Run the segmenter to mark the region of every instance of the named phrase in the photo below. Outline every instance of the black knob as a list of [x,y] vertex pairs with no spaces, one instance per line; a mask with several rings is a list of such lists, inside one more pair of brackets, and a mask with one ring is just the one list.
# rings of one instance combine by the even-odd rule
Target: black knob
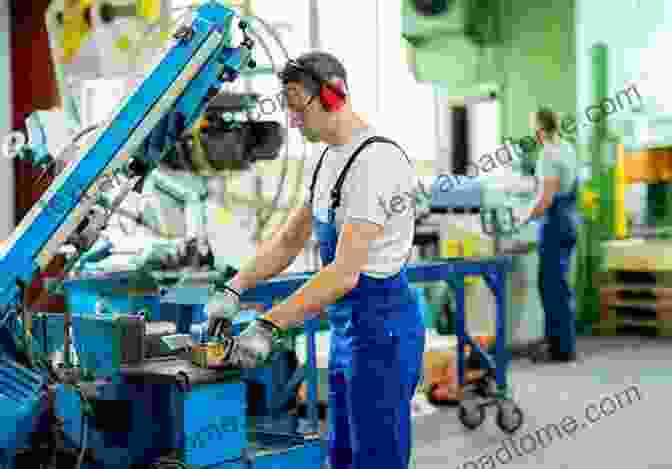
[[106,3],[101,6],[100,13],[101,19],[103,23],[108,24],[115,20],[115,10],[113,6],[109,4]]
[[257,64],[256,65],[256,61],[252,60],[249,60],[248,63],[248,67],[251,68],[256,68]]
[[176,31],[174,35],[174,39],[179,40],[186,42],[191,40],[194,34],[194,32],[192,28],[188,26],[182,26]]
[[414,0],[413,5],[416,11],[419,15],[426,16],[433,16],[445,13],[452,5],[453,1],[447,0]]
[[240,21],[239,24],[239,28],[243,31],[245,31],[248,27],[248,23],[245,21]]

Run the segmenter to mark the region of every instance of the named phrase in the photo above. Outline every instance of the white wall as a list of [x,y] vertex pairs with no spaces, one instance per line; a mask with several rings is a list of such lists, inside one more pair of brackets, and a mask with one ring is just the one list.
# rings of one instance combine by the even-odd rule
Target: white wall
[[[11,130],[12,109],[11,88],[10,35],[10,21],[9,0],[0,0],[0,104],[0,138],[4,138]],[[8,237],[14,227],[14,183],[13,164],[11,160],[0,157],[0,240]]]

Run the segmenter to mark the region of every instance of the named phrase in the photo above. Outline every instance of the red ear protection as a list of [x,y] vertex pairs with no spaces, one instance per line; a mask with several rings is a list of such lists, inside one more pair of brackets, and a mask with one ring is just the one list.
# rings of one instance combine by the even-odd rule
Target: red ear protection
[[332,112],[340,110],[344,105],[347,94],[343,83],[333,84],[326,81],[310,67],[291,59],[287,64],[285,71],[280,74],[280,77],[283,82],[291,81],[290,75],[294,72],[302,72],[312,77],[316,82],[320,84],[320,92],[319,96],[321,104],[327,112]]
[[320,90],[320,100],[326,111],[331,112],[340,110],[345,105],[345,94],[340,84],[336,86],[323,83]]

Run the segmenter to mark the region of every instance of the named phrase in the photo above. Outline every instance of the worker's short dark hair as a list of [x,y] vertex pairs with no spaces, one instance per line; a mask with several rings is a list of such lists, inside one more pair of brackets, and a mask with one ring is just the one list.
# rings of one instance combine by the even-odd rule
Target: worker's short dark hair
[[557,134],[560,128],[558,115],[554,111],[548,107],[543,107],[543,106],[538,109],[536,113],[536,117],[537,125],[543,130],[548,133],[553,134]]
[[[329,53],[318,51],[314,51],[302,55],[292,61],[297,64],[310,70],[324,81],[339,79],[343,81],[344,85],[347,89],[347,74],[344,66],[336,57]],[[284,85],[290,82],[302,83],[307,94],[313,96],[319,95],[320,89],[320,84],[313,74],[303,72],[297,67],[291,65],[291,63],[286,65],[279,75]]]

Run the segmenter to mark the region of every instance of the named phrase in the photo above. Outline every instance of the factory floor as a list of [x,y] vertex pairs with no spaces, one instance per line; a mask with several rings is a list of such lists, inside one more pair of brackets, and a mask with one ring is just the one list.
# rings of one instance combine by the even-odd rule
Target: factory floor
[[672,468],[672,455],[669,444],[669,425],[672,415],[670,400],[672,393],[672,340],[628,336],[608,338],[579,337],[579,361],[574,364],[534,364],[526,360],[515,360],[510,375],[515,399],[524,411],[525,424],[513,437],[503,433],[495,424],[495,408],[490,408],[485,422],[476,430],[466,430],[458,420],[455,407],[445,407],[430,413],[420,412],[414,417],[415,437],[415,468],[468,469],[530,468],[559,469],[601,467],[643,469]]

